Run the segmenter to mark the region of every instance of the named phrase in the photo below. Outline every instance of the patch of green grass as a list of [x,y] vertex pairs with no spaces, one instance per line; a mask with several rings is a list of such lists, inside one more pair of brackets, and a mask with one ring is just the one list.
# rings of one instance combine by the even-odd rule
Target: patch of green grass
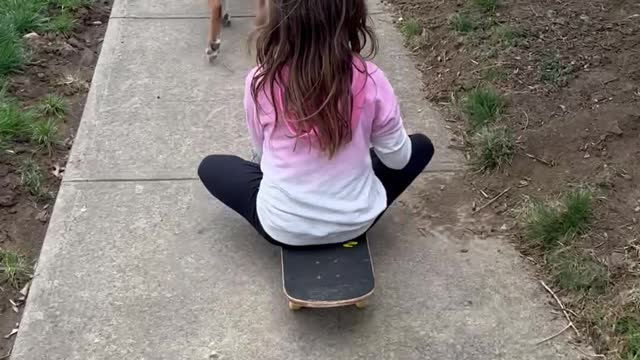
[[462,100],[462,112],[466,115],[468,123],[470,129],[474,132],[496,120],[506,104],[504,97],[493,89],[486,86],[479,86],[468,93]]
[[567,193],[562,199],[562,203],[565,211],[562,217],[563,223],[569,234],[581,234],[588,230],[593,214],[593,197],[591,191],[584,189],[577,189]]
[[24,48],[14,27],[0,15],[0,77],[5,76],[19,69],[23,65],[25,58]]
[[46,190],[44,186],[44,176],[38,164],[32,159],[28,159],[21,163],[18,169],[18,173],[20,174],[21,184],[36,200],[45,200],[50,198],[50,194]]
[[34,143],[38,144],[48,151],[49,154],[51,154],[53,148],[58,142],[58,128],[56,123],[54,119],[47,119],[47,120],[36,122],[32,127],[31,139]]
[[64,10],[72,10],[74,11],[81,8],[91,6],[94,2],[94,0],[50,0],[51,4],[60,8]]
[[570,247],[553,253],[547,258],[548,262],[554,282],[557,286],[563,289],[575,292],[587,292],[591,294],[600,294],[605,290],[609,282],[609,275],[605,266],[597,261],[592,257],[581,253],[575,249]]
[[616,322],[615,329],[616,333],[623,337],[624,341],[624,346],[622,356],[622,360],[635,360],[640,359],[640,321],[637,316],[624,316]]
[[456,32],[461,33],[469,33],[473,31],[475,27],[473,22],[471,18],[467,15],[463,13],[458,13],[449,18],[449,22],[451,26]]
[[558,204],[545,203],[537,201],[532,203],[525,216],[526,223],[525,228],[527,237],[532,243],[541,245],[546,249],[552,249],[561,242],[574,236],[582,234],[588,230],[592,216],[593,211],[592,206],[592,195],[589,190],[581,189],[577,189],[563,195]]
[[463,39],[463,43],[469,47],[474,49],[473,54],[476,55],[478,54],[478,49],[475,48],[477,48],[481,46],[484,42],[485,41],[484,37],[484,33],[485,32],[480,29],[476,28],[477,31],[473,31],[466,34]]
[[403,21],[400,28],[401,33],[408,39],[421,35],[423,30],[420,24],[415,18],[410,18]]
[[32,269],[27,259],[24,255],[12,251],[4,250],[0,250],[0,283],[8,285],[15,290],[20,290],[31,278],[31,273]]
[[30,134],[30,127],[33,122],[33,117],[31,113],[23,111],[13,100],[4,97],[0,97],[0,138],[4,142],[26,140]]
[[505,47],[513,47],[518,45],[521,40],[525,35],[525,33],[519,30],[507,25],[498,25],[493,30],[493,35],[498,43]]
[[501,127],[484,127],[472,136],[470,140],[471,148],[471,164],[474,169],[481,171],[499,169],[508,164],[510,164],[516,149],[515,140],[512,134],[508,129]]
[[71,34],[75,28],[76,22],[74,18],[68,11],[62,11],[57,15],[49,22],[48,26],[51,31],[67,36]]
[[43,98],[38,106],[36,106],[36,109],[41,116],[46,117],[51,117],[62,118],[66,111],[66,104],[64,99],[56,95],[50,94]]
[[46,19],[45,15],[46,9],[46,1],[42,0],[0,0],[0,21],[11,25],[19,35],[32,31],[38,31],[44,28],[46,23]]
[[474,5],[483,11],[488,13],[492,13],[495,12],[498,6],[498,0],[473,0]]
[[625,337],[625,341],[623,353],[623,360],[636,360],[640,359],[640,330],[636,330],[636,332]]
[[545,56],[542,60],[539,66],[540,80],[550,85],[556,86],[560,86],[564,84],[566,80],[566,77],[570,72],[568,67],[563,64],[557,56]]

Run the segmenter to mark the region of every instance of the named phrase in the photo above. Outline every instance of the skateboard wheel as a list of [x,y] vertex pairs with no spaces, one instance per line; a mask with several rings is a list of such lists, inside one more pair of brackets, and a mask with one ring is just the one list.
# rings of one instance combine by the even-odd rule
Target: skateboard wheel
[[298,304],[294,303],[291,301],[288,302],[289,309],[294,311],[299,310],[303,307]]
[[356,302],[355,305],[358,309],[363,309],[367,307],[367,302],[365,301],[359,301],[361,302]]

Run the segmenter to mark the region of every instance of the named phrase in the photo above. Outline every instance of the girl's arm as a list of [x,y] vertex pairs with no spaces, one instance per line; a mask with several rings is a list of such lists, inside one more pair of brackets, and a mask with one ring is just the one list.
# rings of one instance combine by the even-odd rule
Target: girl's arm
[[245,85],[244,106],[246,122],[253,147],[254,152],[257,156],[258,160],[262,157],[264,135],[262,126],[257,115],[257,105],[254,100],[251,93],[251,83],[255,70],[253,70],[248,75],[245,81]]
[[391,85],[383,73],[380,69],[376,69],[371,75],[375,85],[376,91],[375,102],[376,114],[372,126],[371,143],[376,154],[385,166],[389,168],[399,170],[404,168],[410,160],[411,152],[411,142],[403,125],[402,119],[398,102]]

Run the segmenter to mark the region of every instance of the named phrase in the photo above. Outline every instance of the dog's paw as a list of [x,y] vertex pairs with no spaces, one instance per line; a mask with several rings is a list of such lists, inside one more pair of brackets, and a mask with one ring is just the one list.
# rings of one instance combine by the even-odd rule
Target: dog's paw
[[207,54],[209,63],[212,63],[218,58],[219,54],[219,52],[217,51],[209,54]]
[[223,26],[228,27],[231,25],[231,18],[230,14],[226,13],[227,14],[224,14],[222,18],[222,22]]
[[217,58],[219,54],[220,50],[221,42],[219,39],[214,42],[210,43],[211,44],[207,47],[205,52],[208,57],[209,61],[211,62]]

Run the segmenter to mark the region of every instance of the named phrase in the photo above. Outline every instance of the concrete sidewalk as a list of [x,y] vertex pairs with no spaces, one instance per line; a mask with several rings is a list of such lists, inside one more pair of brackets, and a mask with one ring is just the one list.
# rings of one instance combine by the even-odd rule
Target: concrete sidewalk
[[[225,33],[220,63],[211,67],[203,54],[206,34],[205,0],[116,0],[83,118],[51,220],[12,360],[58,359],[71,360],[106,359],[448,359],[579,359],[578,355],[560,340],[537,346],[533,343],[563,327],[551,317],[545,296],[527,274],[514,249],[498,240],[472,243],[466,261],[461,260],[459,240],[436,228],[422,235],[410,210],[400,205],[393,208],[371,235],[378,288],[369,308],[363,311],[352,308],[289,312],[281,288],[279,252],[259,238],[242,219],[213,200],[196,179],[195,168],[202,157],[211,153],[233,153],[248,157],[250,149],[242,111],[243,78],[253,63],[246,53],[246,35],[251,28],[252,0],[232,0],[232,15],[241,15]],[[449,182],[462,167],[462,159],[448,149],[449,135],[438,115],[424,102],[418,74],[402,45],[402,40],[379,4],[371,0],[373,15],[382,50],[376,61],[395,86],[408,127],[430,134],[439,154],[416,187]]]

